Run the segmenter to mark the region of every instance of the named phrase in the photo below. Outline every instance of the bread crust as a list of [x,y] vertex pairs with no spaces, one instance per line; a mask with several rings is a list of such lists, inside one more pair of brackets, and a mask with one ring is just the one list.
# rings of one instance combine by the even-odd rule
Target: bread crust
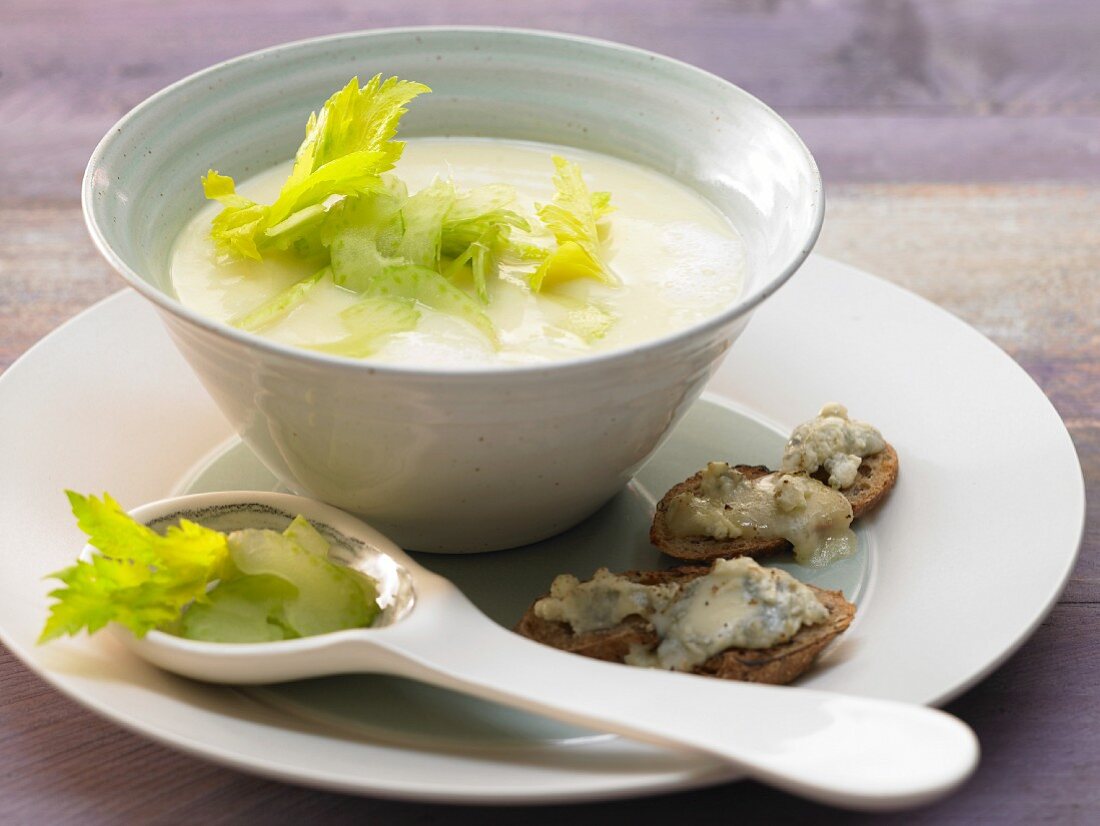
[[[763,649],[729,648],[692,669],[694,674],[757,683],[786,684],[803,674],[826,646],[849,626],[855,614],[855,606],[846,600],[840,592],[810,587],[830,613],[822,624],[802,627],[789,641]],[[635,614],[613,628],[576,634],[567,623],[541,619],[535,615],[533,602],[515,629],[521,635],[565,651],[611,662],[623,662],[633,645],[655,646],[659,639],[650,623]],[[682,583],[706,574],[710,569],[698,566],[685,566],[663,571],[630,571],[621,575],[632,581],[647,585],[675,582]]]
[[[701,486],[703,472],[699,471],[693,476],[669,490],[657,505],[650,531],[650,541],[664,553],[679,559],[697,563],[709,562],[716,559],[743,556],[756,558],[770,555],[789,549],[792,545],[785,540],[752,538],[719,539],[703,536],[674,537],[669,530],[667,513],[672,500],[681,493],[697,493]],[[864,458],[859,467],[856,480],[851,486],[838,490],[850,501],[855,519],[876,508],[886,497],[896,482],[899,469],[898,457],[894,448],[888,444],[879,453]],[[734,468],[748,479],[755,479],[773,472],[765,466],[738,465]],[[824,483],[829,475],[822,470],[813,476]]]

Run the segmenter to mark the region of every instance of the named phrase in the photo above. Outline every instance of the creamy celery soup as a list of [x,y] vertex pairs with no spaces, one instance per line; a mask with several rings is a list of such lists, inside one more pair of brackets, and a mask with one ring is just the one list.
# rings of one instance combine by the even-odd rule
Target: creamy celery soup
[[[626,161],[572,148],[501,140],[461,138],[409,139],[394,171],[409,196],[444,180],[463,190],[505,184],[515,190],[511,211],[528,216],[555,199],[555,155],[577,164],[591,193],[610,193],[610,210],[601,223],[601,259],[607,278],[571,278],[534,291],[530,277],[536,263],[503,256],[480,292],[460,273],[455,282],[474,298],[491,325],[471,323],[468,317],[417,302],[415,327],[404,323],[355,354],[377,362],[440,367],[525,365],[574,358],[598,352],[627,348],[700,322],[730,306],[741,292],[745,266],[744,245],[727,219],[693,190],[663,175]],[[213,202],[197,214],[180,235],[171,258],[171,281],[179,301],[200,313],[282,343],[347,355],[337,345],[347,334],[348,312],[362,297],[325,274],[295,298],[290,309],[257,320],[249,316],[317,270],[315,260],[278,249],[264,254],[262,261],[221,254],[211,236],[211,226],[222,207]],[[236,188],[238,194],[258,203],[273,203],[291,171],[291,161],[251,177]],[[511,238],[544,249],[554,244],[554,233],[535,218],[526,229],[511,229]]]

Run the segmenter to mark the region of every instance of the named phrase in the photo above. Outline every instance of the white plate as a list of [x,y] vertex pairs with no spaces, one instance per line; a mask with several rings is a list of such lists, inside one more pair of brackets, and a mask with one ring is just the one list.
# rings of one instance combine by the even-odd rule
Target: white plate
[[[173,747],[263,775],[348,791],[421,800],[504,802],[608,798],[718,782],[732,775],[713,762],[566,729],[379,678],[351,678],[283,687],[256,694],[192,683],[155,671],[103,636],[34,646],[47,605],[44,575],[71,562],[82,543],[61,490],[109,491],[127,506],[209,484],[265,484],[265,475],[238,452],[219,459],[233,443],[228,427],[169,342],[151,308],[132,292],[108,299],[51,334],[0,378],[0,637],[32,670],[94,711]],[[628,544],[631,561],[651,553],[637,532],[638,516],[657,487],[709,453],[752,462],[774,451],[783,432],[830,399],[844,401],[855,416],[878,424],[901,456],[901,479],[885,507],[860,528],[867,556],[841,577],[848,592],[859,587],[859,620],[804,683],[815,687],[923,703],[942,703],[977,681],[1014,651],[1038,624],[1060,593],[1076,557],[1084,523],[1084,491],[1079,464],[1065,428],[1043,394],[1017,365],[978,333],[929,303],[869,275],[816,257],[760,310],[710,387],[736,403],[731,409],[704,404],[689,417],[634,486],[572,537],[595,546],[606,529]],[[525,556],[517,552],[441,562],[459,579],[487,570],[511,601],[564,560],[544,550]],[[417,732],[402,722],[382,727],[353,702],[362,690],[364,702],[389,703],[424,717]],[[484,596],[491,614],[509,603]],[[1042,548],[1035,541],[1036,514],[1042,514]],[[1043,485],[1025,484],[1040,473]]]

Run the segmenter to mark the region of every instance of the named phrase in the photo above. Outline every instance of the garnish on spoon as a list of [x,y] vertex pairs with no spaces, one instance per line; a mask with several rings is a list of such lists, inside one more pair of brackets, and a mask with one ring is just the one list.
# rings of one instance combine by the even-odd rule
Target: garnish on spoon
[[297,516],[283,532],[249,529],[226,534],[184,519],[161,534],[133,520],[109,494],[100,499],[67,491],[77,522],[99,553],[51,575],[64,585],[49,594],[55,599],[39,643],[84,631],[94,633],[113,621],[129,629],[137,638],[157,629],[194,639],[218,642],[258,642],[306,636],[370,625],[379,613],[376,584],[368,578],[329,561],[329,543],[307,520]]

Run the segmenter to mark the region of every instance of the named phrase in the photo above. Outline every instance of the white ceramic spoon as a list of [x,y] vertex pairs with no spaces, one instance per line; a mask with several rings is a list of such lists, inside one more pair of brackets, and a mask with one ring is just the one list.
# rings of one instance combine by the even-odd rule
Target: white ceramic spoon
[[333,551],[343,562],[379,580],[383,612],[376,626],[287,641],[247,644],[199,643],[156,631],[139,640],[120,628],[118,633],[138,655],[161,668],[204,681],[235,684],[275,682],[337,673],[372,672],[399,675],[571,723],[666,747],[696,750],[718,757],[758,780],[823,803],[858,809],[891,809],[923,804],[952,790],[972,772],[979,756],[975,734],[961,721],[940,711],[910,704],[798,688],[757,685],[612,664],[558,651],[509,632],[485,616],[449,581],[424,569],[378,532],[348,514],[310,499],[275,493],[233,492],[182,497],[151,503],[131,512],[146,524],[182,516],[223,529],[283,526],[292,515],[302,514],[340,544]]

